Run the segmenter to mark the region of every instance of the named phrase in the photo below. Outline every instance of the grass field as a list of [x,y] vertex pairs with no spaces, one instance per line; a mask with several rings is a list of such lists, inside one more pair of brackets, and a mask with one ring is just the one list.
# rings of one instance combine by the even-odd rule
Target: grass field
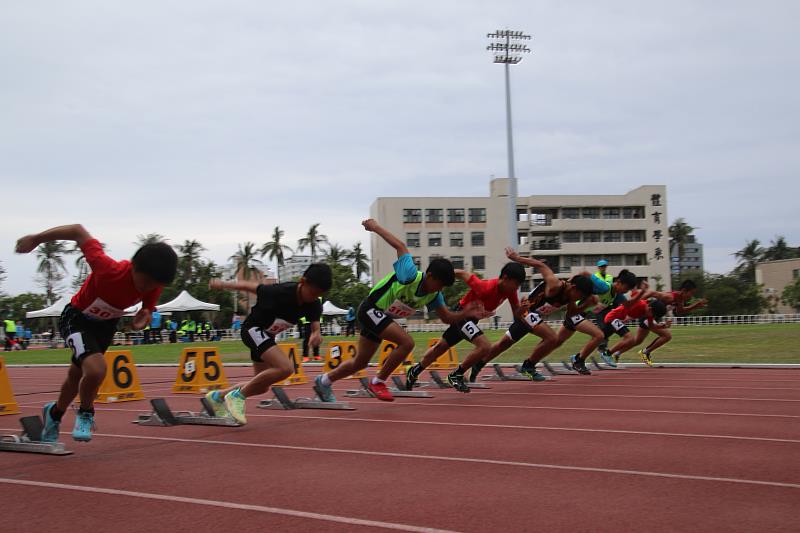
[[[672,328],[673,340],[653,354],[654,361],[661,362],[721,363],[800,363],[800,324],[766,324],[752,325],[689,327]],[[181,349],[192,345],[179,343],[170,344],[117,347],[131,349],[136,363],[177,363]],[[7,364],[47,364],[69,362],[69,351],[65,349],[3,352]],[[243,344],[238,340],[212,343],[195,343],[194,346],[214,346],[218,348],[225,362],[250,362],[249,355]],[[529,355],[538,339],[529,335],[498,358],[497,362],[519,362]],[[558,361],[579,350],[587,337],[577,332],[569,342],[551,354],[550,359]],[[439,338],[439,333],[412,333],[417,346],[414,352],[416,360],[421,356],[430,338]],[[491,341],[498,339],[505,330],[490,330],[485,333]],[[456,347],[461,360],[466,355],[469,343],[463,342]],[[638,361],[635,349],[623,356],[623,361]],[[323,355],[328,341],[349,340],[343,337],[325,337],[322,351]]]

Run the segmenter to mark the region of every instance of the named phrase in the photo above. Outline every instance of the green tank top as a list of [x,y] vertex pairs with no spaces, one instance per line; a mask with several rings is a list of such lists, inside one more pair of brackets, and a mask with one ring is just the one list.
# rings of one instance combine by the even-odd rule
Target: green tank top
[[389,274],[379,281],[369,294],[368,299],[374,306],[395,318],[403,318],[411,315],[417,310],[434,301],[440,293],[436,292],[419,295],[417,293],[423,280],[423,272],[417,272],[415,279],[409,283],[405,284],[399,282],[396,273]]
[[4,320],[5,326],[5,331],[8,333],[16,333],[16,323],[12,320]]
[[607,273],[604,277],[599,271],[594,273],[594,276],[602,280],[607,283],[610,287],[608,291],[598,296],[601,304],[608,306],[612,305],[615,296],[613,288],[613,276]]

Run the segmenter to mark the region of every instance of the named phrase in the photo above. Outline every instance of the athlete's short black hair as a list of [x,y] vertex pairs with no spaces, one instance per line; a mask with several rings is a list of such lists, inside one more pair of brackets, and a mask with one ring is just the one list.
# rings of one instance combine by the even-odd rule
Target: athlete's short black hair
[[666,305],[661,301],[657,299],[651,299],[648,304],[652,312],[654,317],[657,321],[666,315],[667,309]]
[[617,276],[617,281],[628,287],[629,291],[630,290],[636,287],[638,283],[638,279],[635,274],[624,268]]
[[163,242],[144,244],[134,255],[131,261],[135,270],[148,276],[158,283],[164,285],[168,285],[172,283],[176,274],[178,258],[173,248],[169,245]]
[[579,290],[584,297],[590,297],[593,293],[593,283],[588,276],[581,275],[577,275],[569,280],[572,285]]
[[505,276],[510,279],[517,281],[521,284],[525,281],[525,270],[523,266],[519,263],[515,262],[509,262],[502,268],[500,273],[500,277]]
[[692,280],[688,279],[682,282],[680,286],[680,290],[692,290],[697,288],[697,287],[696,283]]
[[309,266],[304,273],[303,277],[307,283],[324,291],[330,290],[332,283],[332,272],[329,265],[322,263],[316,263]]
[[446,286],[452,286],[455,281],[455,274],[453,265],[449,260],[442,258],[438,258],[431,260],[426,272],[429,275],[442,282]]

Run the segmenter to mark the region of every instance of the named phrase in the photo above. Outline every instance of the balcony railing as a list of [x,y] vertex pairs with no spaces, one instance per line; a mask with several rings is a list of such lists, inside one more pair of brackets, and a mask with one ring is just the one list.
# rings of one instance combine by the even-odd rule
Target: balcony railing
[[531,243],[531,250],[559,250],[561,247],[561,243],[558,241],[535,241]]

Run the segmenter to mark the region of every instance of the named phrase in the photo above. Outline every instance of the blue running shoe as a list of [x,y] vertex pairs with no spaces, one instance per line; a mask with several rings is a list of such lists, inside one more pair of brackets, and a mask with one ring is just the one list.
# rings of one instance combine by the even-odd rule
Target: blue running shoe
[[57,442],[59,437],[60,421],[55,420],[51,415],[51,411],[55,406],[57,402],[50,402],[44,405],[43,410],[42,418],[44,422],[44,427],[42,432],[41,441],[44,442],[50,442],[54,443]]
[[323,385],[322,380],[322,375],[320,375],[315,378],[314,383],[314,389],[317,394],[322,401],[328,403],[332,403],[336,402],[336,398],[333,393],[331,385]]
[[94,429],[94,415],[90,413],[78,411],[76,418],[75,425],[72,434],[74,441],[89,442],[92,437],[92,429]]
[[601,354],[601,357],[605,363],[614,368],[616,368],[617,364],[613,357],[609,354],[606,352]]

